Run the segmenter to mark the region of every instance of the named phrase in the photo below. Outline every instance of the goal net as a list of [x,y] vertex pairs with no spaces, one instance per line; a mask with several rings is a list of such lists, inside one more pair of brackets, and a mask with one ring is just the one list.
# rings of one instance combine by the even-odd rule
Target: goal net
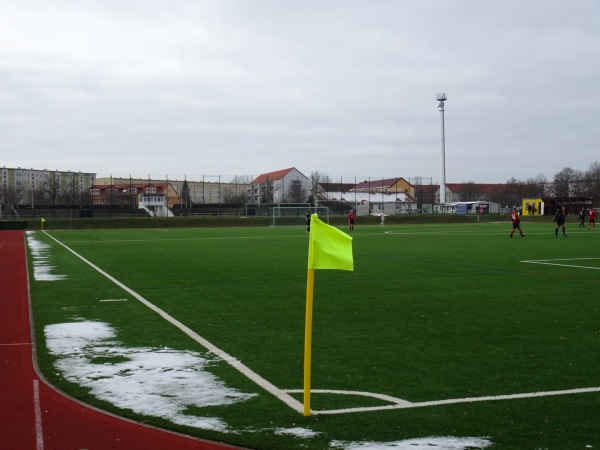
[[318,217],[324,222],[329,223],[329,207],[318,207],[308,205],[304,206],[273,206],[271,212],[271,227],[290,225],[306,225],[306,214],[308,213],[312,214],[317,213]]

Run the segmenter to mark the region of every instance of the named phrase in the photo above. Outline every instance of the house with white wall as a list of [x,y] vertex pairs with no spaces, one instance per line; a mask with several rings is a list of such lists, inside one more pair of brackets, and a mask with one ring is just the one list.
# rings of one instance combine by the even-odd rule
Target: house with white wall
[[259,175],[249,184],[247,198],[249,203],[254,204],[275,203],[273,204],[290,203],[303,203],[307,201],[310,189],[309,178],[293,167]]

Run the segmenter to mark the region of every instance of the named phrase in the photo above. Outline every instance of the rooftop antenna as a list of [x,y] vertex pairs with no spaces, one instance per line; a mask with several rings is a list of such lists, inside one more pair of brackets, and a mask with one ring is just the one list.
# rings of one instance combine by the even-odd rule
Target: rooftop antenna
[[444,114],[444,103],[447,99],[446,93],[440,93],[436,95],[438,103],[438,109],[440,109],[441,115],[441,171],[440,194],[440,204],[443,205],[446,203],[446,184],[445,161],[445,137]]

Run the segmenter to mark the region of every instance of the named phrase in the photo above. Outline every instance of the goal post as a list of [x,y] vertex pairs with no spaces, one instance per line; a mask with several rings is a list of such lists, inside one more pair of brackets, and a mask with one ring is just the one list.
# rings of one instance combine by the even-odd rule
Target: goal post
[[307,204],[306,206],[273,206],[271,209],[271,215],[270,226],[272,227],[290,225],[305,225],[306,214],[308,213],[312,214],[317,213],[319,218],[324,222],[329,223],[329,208],[322,206],[311,206]]

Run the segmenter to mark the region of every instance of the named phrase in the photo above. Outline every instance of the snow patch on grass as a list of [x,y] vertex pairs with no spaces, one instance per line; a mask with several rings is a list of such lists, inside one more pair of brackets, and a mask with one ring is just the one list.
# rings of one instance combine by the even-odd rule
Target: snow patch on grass
[[430,437],[391,442],[350,442],[334,441],[330,444],[332,449],[351,450],[388,450],[392,449],[403,450],[456,450],[479,449],[484,449],[492,445],[492,442],[485,438],[469,437],[458,437],[446,436],[444,437]]
[[68,278],[66,275],[59,275],[50,273],[57,267],[50,265],[50,250],[51,246],[42,242],[35,237],[35,232],[26,232],[27,238],[27,243],[33,258],[33,275],[35,281],[51,281],[62,280]]
[[302,438],[311,438],[316,436],[320,434],[319,432],[316,432],[309,429],[298,427],[292,428],[278,428],[274,430],[274,434],[279,435],[290,435]]
[[44,329],[48,348],[51,354],[57,356],[56,368],[70,381],[90,389],[91,393],[98,398],[107,401],[120,408],[129,409],[139,414],[163,418],[178,424],[202,429],[229,432],[228,425],[218,418],[201,417],[187,413],[188,408],[227,405],[247,400],[258,394],[247,394],[228,387],[220,380],[204,369],[212,362],[194,352],[152,348],[128,348],[113,340],[117,334],[109,324],[98,322],[86,321],[82,322],[48,325]]

